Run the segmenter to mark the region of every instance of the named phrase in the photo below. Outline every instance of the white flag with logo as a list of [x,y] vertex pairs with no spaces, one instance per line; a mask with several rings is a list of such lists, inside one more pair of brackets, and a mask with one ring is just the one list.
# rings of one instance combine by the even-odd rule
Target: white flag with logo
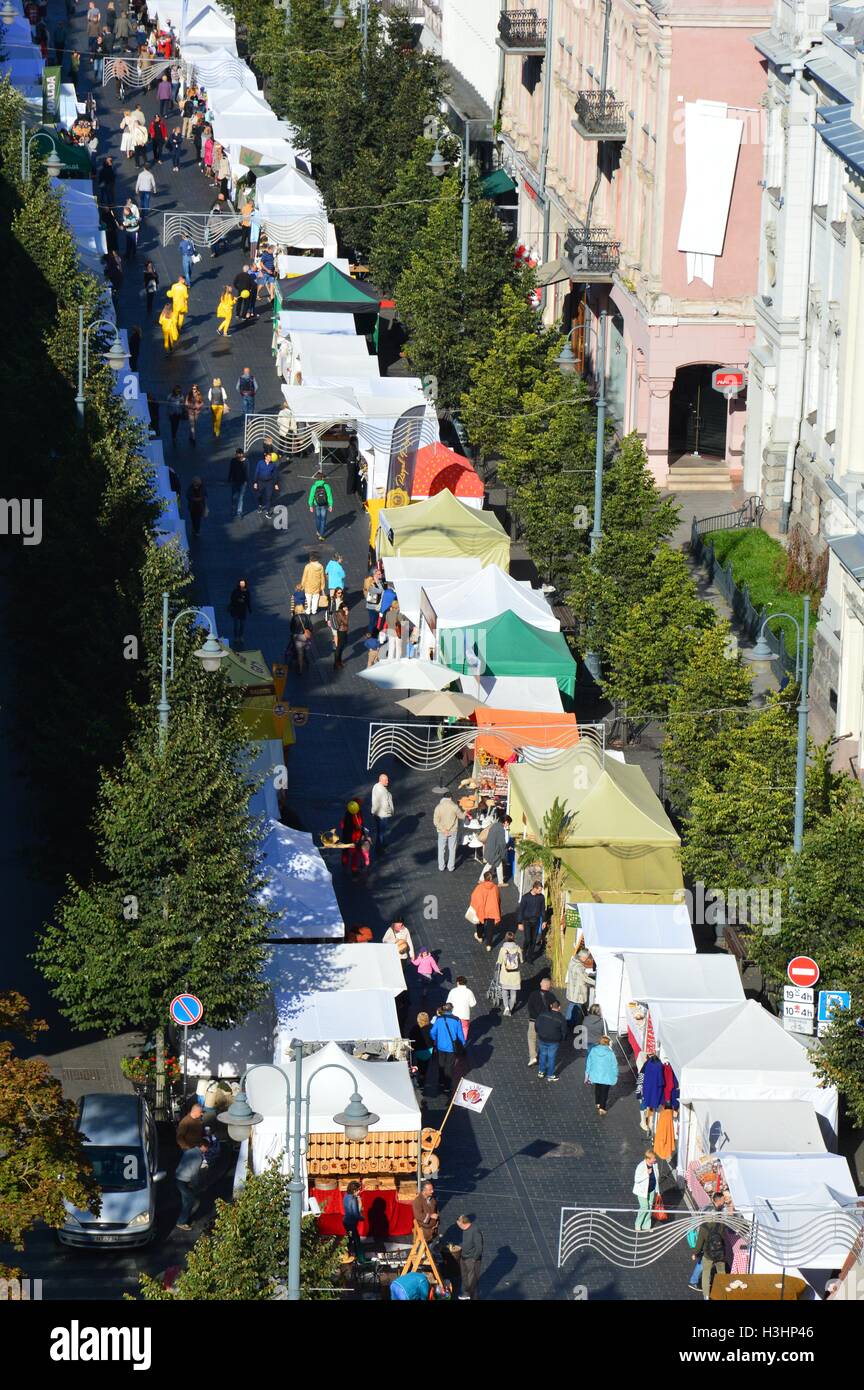
[[457,1088],[453,1103],[456,1106],[470,1110],[478,1113],[482,1111],[492,1091],[493,1087],[468,1079],[464,1079]]

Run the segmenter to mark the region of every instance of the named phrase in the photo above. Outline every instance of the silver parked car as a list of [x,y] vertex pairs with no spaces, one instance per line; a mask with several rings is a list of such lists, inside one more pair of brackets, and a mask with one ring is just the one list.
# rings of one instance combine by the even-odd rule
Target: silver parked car
[[90,1164],[101,1192],[101,1209],[98,1215],[66,1203],[67,1219],[57,1237],[65,1245],[87,1247],[114,1245],[125,1248],[146,1245],[155,1232],[156,1186],[167,1174],[157,1168],[157,1137],[155,1124],[146,1101],[139,1096],[124,1094],[91,1094],[81,1098],[76,1128],[82,1136],[85,1157]]

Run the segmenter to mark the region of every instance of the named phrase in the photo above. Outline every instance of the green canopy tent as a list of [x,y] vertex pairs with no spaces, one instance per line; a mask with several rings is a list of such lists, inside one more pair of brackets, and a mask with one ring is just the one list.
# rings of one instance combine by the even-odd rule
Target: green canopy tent
[[50,156],[49,142],[61,163],[63,174],[91,178],[92,170],[90,153],[85,147],[69,143],[60,136],[56,129],[42,125],[38,129],[39,138],[37,141],[31,134],[33,158],[38,157],[44,160]]
[[486,676],[554,677],[562,693],[572,700],[575,691],[576,663],[561,633],[538,629],[508,611],[486,622],[463,628],[448,628],[440,632],[440,659],[450,668],[466,675],[478,674],[478,656],[480,661],[479,673]]
[[361,313],[377,313],[381,297],[379,291],[372,286],[347,276],[329,261],[309,273],[280,281],[278,287],[279,309]]

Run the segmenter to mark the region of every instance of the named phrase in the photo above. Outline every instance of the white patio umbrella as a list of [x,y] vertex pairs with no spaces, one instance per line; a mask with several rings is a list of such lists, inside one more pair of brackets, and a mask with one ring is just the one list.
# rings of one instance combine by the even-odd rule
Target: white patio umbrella
[[440,663],[420,658],[401,658],[387,661],[380,661],[371,667],[356,673],[361,678],[381,689],[390,690],[412,690],[435,691],[441,690],[460,678],[458,674]]
[[421,693],[395,702],[401,707],[418,716],[435,717],[449,717],[462,718],[473,713],[482,704],[472,696],[443,690]]

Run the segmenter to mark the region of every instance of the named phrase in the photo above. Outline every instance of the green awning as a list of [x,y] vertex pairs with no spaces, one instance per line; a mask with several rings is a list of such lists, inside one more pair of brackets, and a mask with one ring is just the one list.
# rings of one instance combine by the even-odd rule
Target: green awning
[[286,309],[303,309],[352,313],[377,312],[381,296],[377,289],[367,283],[355,280],[341,272],[330,261],[307,274],[290,278],[281,282],[279,288],[282,307]]
[[516,185],[504,169],[498,169],[481,179],[481,188],[483,195],[490,198],[515,191]]
[[71,144],[62,139],[54,128],[39,126],[39,134],[48,138],[33,139],[31,150],[31,158],[47,158],[49,154],[49,139],[62,165],[62,172],[90,177],[92,173],[90,153],[85,147]]

